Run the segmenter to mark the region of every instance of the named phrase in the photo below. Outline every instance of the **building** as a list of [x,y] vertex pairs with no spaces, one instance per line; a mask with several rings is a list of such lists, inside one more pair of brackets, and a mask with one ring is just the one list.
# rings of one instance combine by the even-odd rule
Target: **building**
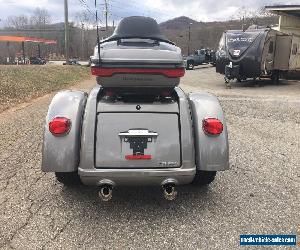
[[279,15],[279,25],[277,29],[282,32],[284,33],[298,35],[300,36],[300,5],[277,5],[273,6],[266,6],[265,9],[271,13]]

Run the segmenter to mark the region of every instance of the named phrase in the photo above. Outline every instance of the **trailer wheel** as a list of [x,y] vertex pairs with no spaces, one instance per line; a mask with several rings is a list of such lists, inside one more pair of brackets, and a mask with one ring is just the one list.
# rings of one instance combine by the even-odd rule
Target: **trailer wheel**
[[208,185],[214,181],[215,177],[217,172],[215,171],[203,171],[197,170],[196,173],[195,177],[192,183],[192,184],[199,185]]
[[55,172],[55,174],[57,181],[58,181],[66,186],[71,186],[80,185],[81,183],[81,181],[77,171],[75,172]]
[[272,83],[277,85],[278,83],[279,85],[279,81],[280,75],[278,71],[274,71],[271,76]]
[[189,70],[193,70],[194,68],[194,62],[192,61],[188,61],[187,64],[187,68],[185,69]]
[[229,88],[230,90],[231,86],[230,79],[229,78],[225,76],[224,79],[226,87],[227,88]]

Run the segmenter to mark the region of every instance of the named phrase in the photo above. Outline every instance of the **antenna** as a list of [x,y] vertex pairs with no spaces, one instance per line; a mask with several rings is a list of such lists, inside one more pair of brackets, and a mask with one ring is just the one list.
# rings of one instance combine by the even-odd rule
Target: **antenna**
[[98,19],[98,15],[97,4],[97,0],[95,0],[95,4],[96,16],[96,21],[97,37],[98,53],[99,63],[99,67],[101,62],[100,57],[100,41],[99,32]]

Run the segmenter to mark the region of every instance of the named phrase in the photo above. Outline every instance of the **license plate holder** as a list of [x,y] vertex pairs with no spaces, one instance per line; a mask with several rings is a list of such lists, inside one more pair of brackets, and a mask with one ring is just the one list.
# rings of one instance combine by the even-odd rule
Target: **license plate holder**
[[158,133],[150,131],[147,129],[131,129],[126,132],[123,132],[119,133],[120,139],[121,137],[123,159],[124,158],[127,160],[151,160],[154,149],[154,145],[153,145],[158,135]]

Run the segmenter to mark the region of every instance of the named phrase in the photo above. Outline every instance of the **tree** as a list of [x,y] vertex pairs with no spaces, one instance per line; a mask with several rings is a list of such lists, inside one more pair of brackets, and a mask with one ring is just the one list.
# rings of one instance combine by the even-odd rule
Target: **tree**
[[33,13],[30,18],[30,22],[32,26],[43,27],[47,26],[46,25],[51,23],[51,17],[47,10],[42,8],[36,8],[34,12]]
[[86,29],[90,29],[88,28],[91,27],[95,20],[94,20],[95,18],[93,14],[85,10],[84,10],[75,14],[76,24],[79,27],[85,26]]
[[247,26],[252,25],[257,25],[258,23],[258,19],[260,18],[273,16],[266,12],[264,7],[259,7],[258,9],[254,9],[247,6],[242,6],[237,10],[235,16],[234,14],[233,19],[237,19],[241,21],[243,31]]
[[87,31],[94,26],[91,25],[94,23],[95,15],[89,11],[85,10],[76,13],[75,18],[76,22],[76,26],[80,28],[81,29],[80,34],[80,39],[77,38],[72,45],[78,48],[80,48],[80,52],[79,54],[82,59],[88,58],[89,56],[89,50],[90,44],[89,40],[87,36]]
[[29,20],[27,16],[25,15],[22,15],[18,16],[9,16],[6,21],[6,25],[8,28],[12,28],[17,29],[24,28],[29,25]]
[[266,10],[265,7],[261,7],[258,11],[258,15],[261,17],[268,17],[277,16],[273,13],[270,13],[272,12]]

